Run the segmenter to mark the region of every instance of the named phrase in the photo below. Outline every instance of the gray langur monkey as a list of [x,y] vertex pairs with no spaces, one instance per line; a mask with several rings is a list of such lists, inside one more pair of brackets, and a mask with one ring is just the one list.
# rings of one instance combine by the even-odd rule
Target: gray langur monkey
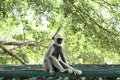
[[[76,74],[81,75],[82,73],[82,71],[81,70],[77,70],[72,67],[68,64],[63,50],[62,43],[63,37],[62,39],[60,35],[56,35],[52,38],[53,42],[52,45],[51,45],[45,55],[44,60],[44,66],[45,70],[50,72],[51,75],[54,75],[54,73],[59,71],[62,72],[74,73],[76,76]],[[59,55],[61,58],[61,60],[59,60]]]

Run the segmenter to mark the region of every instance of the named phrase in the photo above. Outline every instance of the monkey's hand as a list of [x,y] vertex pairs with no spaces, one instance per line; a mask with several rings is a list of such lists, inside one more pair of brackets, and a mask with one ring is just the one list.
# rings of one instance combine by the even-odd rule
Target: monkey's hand
[[67,69],[64,69],[60,70],[60,72],[67,72],[69,70]]
[[50,71],[50,75],[53,76],[55,73],[55,71]]
[[81,72],[83,71],[74,69],[73,71],[75,75],[81,75],[83,73]]
[[63,72],[73,73],[73,69],[69,68],[68,69],[64,69],[60,71]]
[[73,69],[69,68],[68,69],[68,73],[73,73]]

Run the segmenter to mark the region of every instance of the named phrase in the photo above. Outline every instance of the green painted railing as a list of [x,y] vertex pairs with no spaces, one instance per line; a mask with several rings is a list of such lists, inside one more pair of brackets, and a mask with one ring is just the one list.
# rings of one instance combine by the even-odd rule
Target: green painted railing
[[[75,68],[83,71],[83,74],[81,75],[77,75],[77,76],[73,74],[63,73],[58,72],[52,77],[64,77],[64,80],[120,80],[120,65],[73,65],[75,66],[71,66]],[[0,80],[45,80],[51,78],[51,76],[48,72],[44,72],[42,65],[26,65],[20,66],[22,65],[17,66],[9,65],[0,65]],[[75,77],[74,78],[74,79],[71,78]]]

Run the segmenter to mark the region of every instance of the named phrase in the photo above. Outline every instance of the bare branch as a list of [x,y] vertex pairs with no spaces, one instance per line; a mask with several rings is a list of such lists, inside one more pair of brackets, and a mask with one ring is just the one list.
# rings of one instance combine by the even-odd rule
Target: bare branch
[[28,41],[29,42],[17,41],[0,41],[1,44],[4,45],[14,45],[19,46],[25,44],[29,46],[34,46],[38,45],[38,42]]
[[[24,44],[17,46],[13,48],[9,49],[9,50],[13,51],[11,50],[15,50],[24,46],[28,45],[30,43],[24,43]],[[48,47],[44,45],[38,44],[38,43],[37,41],[34,45],[37,46],[41,46],[47,48],[48,48]],[[33,46],[33,45],[32,45],[32,46]]]
[[7,49],[2,45],[0,45],[0,46],[3,50],[3,51],[7,53],[11,56],[15,58],[23,64],[25,64],[25,62],[12,52]]
[[62,27],[62,26],[58,28],[56,32],[53,36],[53,37],[57,35],[61,29]]
[[99,24],[98,23],[95,19],[94,19],[87,13],[85,13],[89,11],[87,9],[83,7],[84,11],[85,10],[84,14],[86,14],[86,15],[89,19],[90,20],[98,27],[103,30],[114,35],[118,35],[117,36],[120,34],[115,33],[108,29],[104,28],[105,27]]

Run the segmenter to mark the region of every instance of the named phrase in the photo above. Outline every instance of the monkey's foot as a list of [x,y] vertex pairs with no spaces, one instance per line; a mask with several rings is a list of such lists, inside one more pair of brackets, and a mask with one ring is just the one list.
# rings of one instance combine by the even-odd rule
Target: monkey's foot
[[73,70],[70,68],[68,68],[68,73],[73,73]]
[[59,72],[67,72],[68,70],[69,69],[64,69]]
[[55,73],[55,71],[50,71],[50,75],[53,76]]
[[68,69],[64,69],[59,72],[64,72],[73,73],[73,69],[69,68]]
[[75,70],[73,71],[75,75],[81,75],[82,73],[82,71],[80,70],[73,69]]

